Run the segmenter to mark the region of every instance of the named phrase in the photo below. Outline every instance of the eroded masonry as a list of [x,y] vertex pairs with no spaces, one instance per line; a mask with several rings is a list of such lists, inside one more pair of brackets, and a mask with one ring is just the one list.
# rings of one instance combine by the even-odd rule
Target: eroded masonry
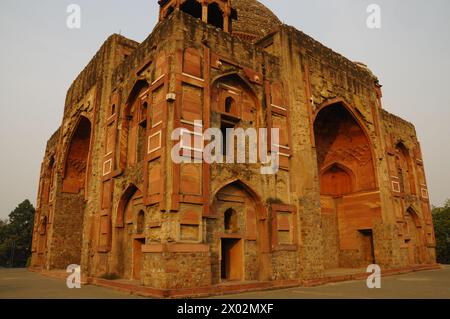
[[[90,278],[117,278],[140,281],[141,285],[157,289],[212,287],[228,282],[305,282],[322,278],[331,270],[342,268],[364,268],[376,262],[384,269],[404,269],[419,265],[435,265],[435,243],[423,161],[414,125],[382,109],[380,82],[364,64],[349,61],[298,30],[283,24],[271,11],[255,0],[160,0],[160,21],[146,40],[140,44],[119,35],[110,36],[68,90],[62,124],[48,142],[41,172],[33,244],[32,268],[64,269],[71,264],[81,264],[83,276]],[[173,129],[185,127],[185,138],[194,139],[194,123],[197,119],[203,122],[203,128],[279,128],[280,169],[276,175],[261,175],[260,164],[174,163],[171,157]]]

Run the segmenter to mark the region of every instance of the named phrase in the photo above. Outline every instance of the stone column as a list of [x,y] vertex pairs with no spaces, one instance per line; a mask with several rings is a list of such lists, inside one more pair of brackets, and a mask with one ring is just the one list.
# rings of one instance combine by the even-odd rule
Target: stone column
[[230,22],[231,11],[230,7],[227,6],[224,11],[223,14],[223,21],[224,31],[227,32],[231,32],[230,27],[229,20]]
[[207,0],[202,0],[202,21],[206,23],[208,22],[208,5]]

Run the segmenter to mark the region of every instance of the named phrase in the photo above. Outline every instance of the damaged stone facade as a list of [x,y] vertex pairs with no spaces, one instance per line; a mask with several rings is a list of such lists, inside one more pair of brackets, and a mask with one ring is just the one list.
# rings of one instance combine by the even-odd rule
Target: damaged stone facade
[[[83,276],[94,278],[119,278],[139,281],[143,286],[159,289],[181,289],[213,286],[228,282],[260,282],[321,279],[328,270],[342,268],[363,268],[375,263],[388,270],[435,263],[435,243],[423,161],[414,126],[384,110],[381,103],[381,84],[365,65],[349,61],[298,30],[282,24],[272,12],[257,1],[245,0],[160,0],[160,22],[146,40],[140,43],[112,34],[68,91],[62,125],[48,143],[41,171],[33,245],[32,267],[47,269],[64,269],[71,264],[81,264]],[[170,154],[176,142],[170,138],[174,128],[184,128],[188,138],[195,139],[194,121],[203,121],[203,128],[279,128],[280,171],[273,175],[261,175],[259,164],[174,163]],[[199,156],[194,149],[192,158]]]

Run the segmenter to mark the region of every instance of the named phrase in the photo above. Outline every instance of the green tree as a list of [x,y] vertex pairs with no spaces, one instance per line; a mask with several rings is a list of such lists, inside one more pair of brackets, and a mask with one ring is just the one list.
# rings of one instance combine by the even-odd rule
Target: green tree
[[450,264],[450,198],[444,205],[443,207],[433,207],[433,221],[435,230],[436,244],[437,262],[444,264]]
[[25,200],[17,206],[15,210],[11,212],[7,221],[0,221],[0,266],[17,267],[22,267],[26,265],[27,260],[31,254],[31,248],[33,225],[34,221],[35,209],[29,200]]

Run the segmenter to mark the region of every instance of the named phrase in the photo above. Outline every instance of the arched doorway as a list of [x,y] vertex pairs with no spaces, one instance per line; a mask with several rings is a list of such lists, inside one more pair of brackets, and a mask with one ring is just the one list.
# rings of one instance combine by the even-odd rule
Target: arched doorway
[[248,188],[243,182],[236,181],[220,189],[216,194],[212,207],[215,218],[208,220],[206,224],[207,232],[207,242],[211,244],[212,250],[212,277],[214,283],[234,281],[268,280],[270,275],[269,267],[270,263],[268,256],[269,249],[267,221],[257,219],[264,209],[255,193]]
[[408,260],[410,265],[416,265],[421,264],[426,262],[425,253],[425,239],[420,219],[414,209],[410,207],[406,212],[405,217],[405,234],[404,236],[405,240],[405,244],[408,250]]
[[373,219],[380,215],[379,202],[379,194],[375,193],[377,187],[371,142],[363,126],[343,101],[320,108],[316,116],[314,124],[314,132],[320,183],[324,257],[324,265],[326,269],[363,267],[375,262],[373,235]]
[[134,185],[130,185],[123,194],[119,203],[116,219],[116,223],[113,244],[114,273],[125,279],[134,280],[140,280],[141,276],[142,262],[142,245],[145,245],[145,207],[143,203],[143,197],[141,191]]

